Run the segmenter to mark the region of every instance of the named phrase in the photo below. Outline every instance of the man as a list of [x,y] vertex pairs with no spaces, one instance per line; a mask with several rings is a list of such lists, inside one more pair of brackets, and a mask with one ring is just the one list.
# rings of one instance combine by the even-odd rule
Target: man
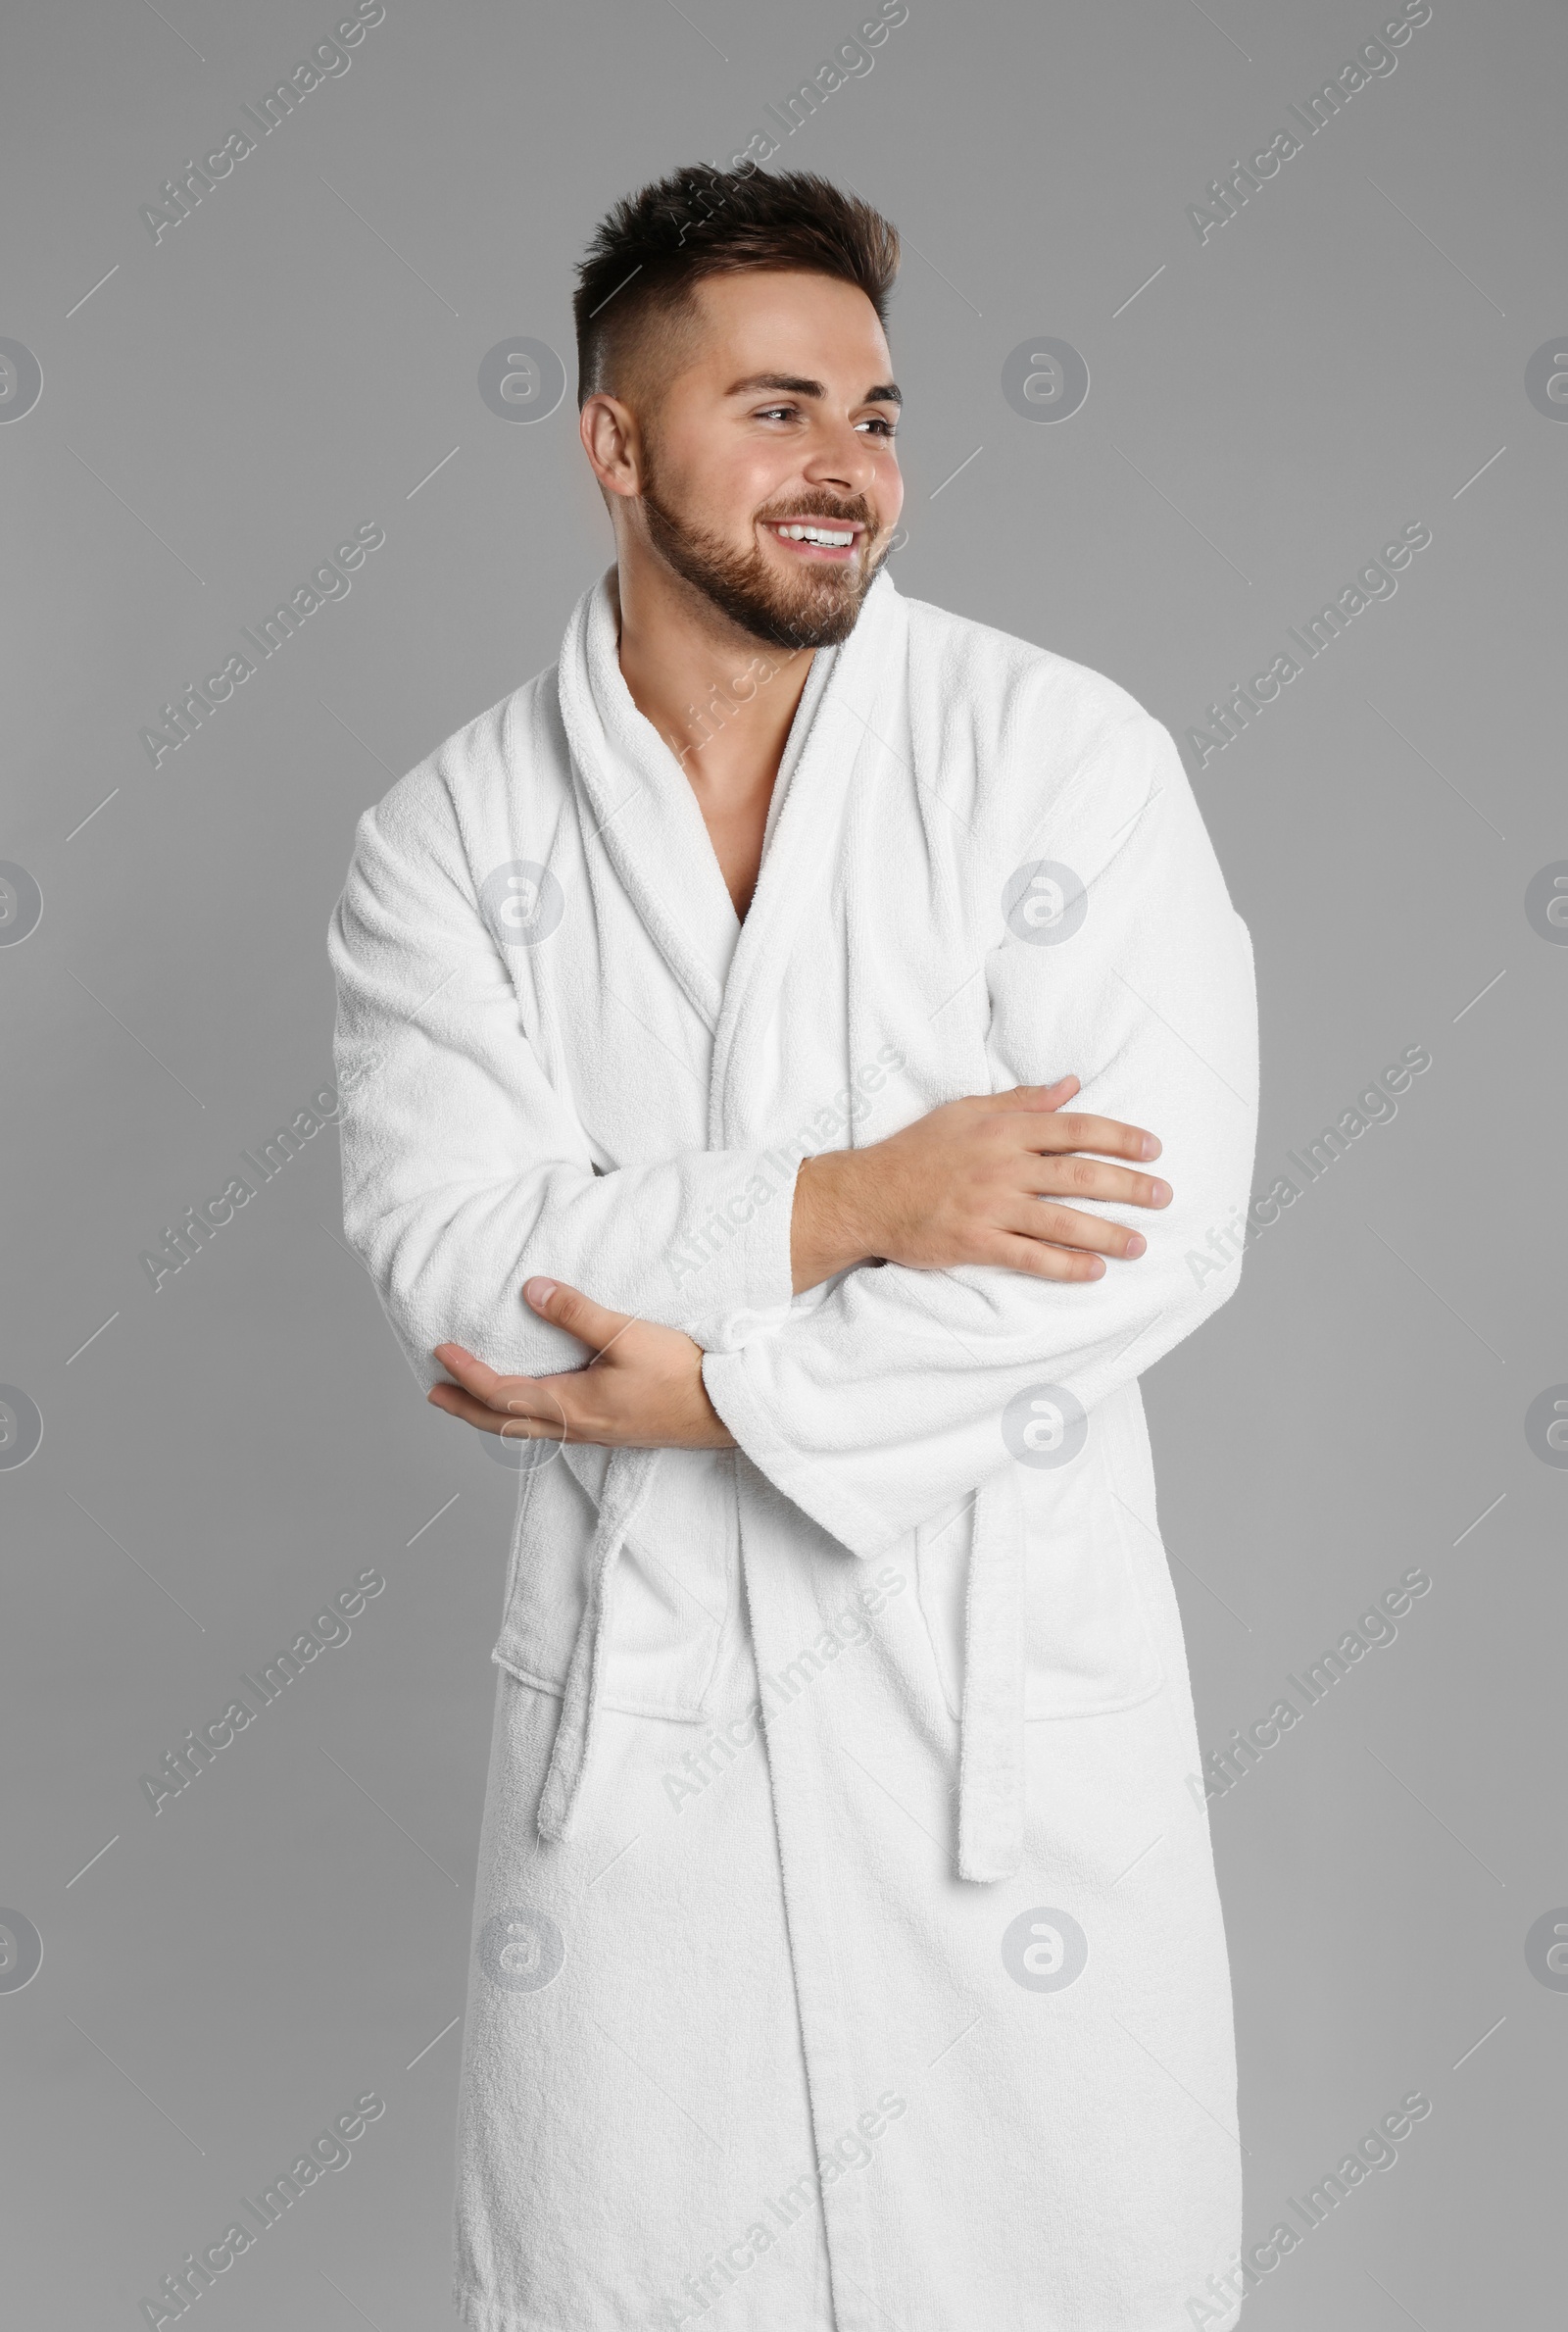
[[597,232],[576,293],[582,443],[614,525],[615,565],[577,604],[558,665],[452,738],[365,816],[334,927],[347,1229],[434,1405],[516,1445],[521,1489],[505,1599],[464,2060],[455,2303],[473,2332],[596,2332],[700,2321],[759,2332],[1160,2332],[1234,2319],[1222,2282],[1241,2233],[1228,1978],[1179,1619],[1159,1540],[1138,1376],[1226,1298],[1253,1151],[1257,1059],[1251,957],[1168,735],[1114,684],[1035,647],[900,596],[883,566],[900,514],[897,389],[883,328],[899,247],[885,220],[815,177],[684,171],[617,206]]

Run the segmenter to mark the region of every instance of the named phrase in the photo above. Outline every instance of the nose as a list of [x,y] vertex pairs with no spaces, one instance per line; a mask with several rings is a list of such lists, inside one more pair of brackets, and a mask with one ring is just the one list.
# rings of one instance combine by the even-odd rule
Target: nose
[[803,474],[809,483],[836,490],[847,496],[863,495],[875,474],[875,457],[868,439],[846,421],[826,425],[803,467]]

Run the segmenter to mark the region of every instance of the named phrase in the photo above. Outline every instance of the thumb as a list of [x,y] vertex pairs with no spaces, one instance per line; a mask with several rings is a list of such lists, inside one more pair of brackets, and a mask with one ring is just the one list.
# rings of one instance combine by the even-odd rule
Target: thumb
[[1079,1090],[1080,1081],[1076,1075],[1070,1072],[1049,1086],[1020,1086],[995,1098],[1005,1106],[1046,1111],[1054,1111],[1059,1108]]
[[571,1333],[596,1353],[607,1349],[625,1328],[631,1317],[598,1304],[574,1287],[536,1275],[523,1283],[523,1297],[540,1316]]

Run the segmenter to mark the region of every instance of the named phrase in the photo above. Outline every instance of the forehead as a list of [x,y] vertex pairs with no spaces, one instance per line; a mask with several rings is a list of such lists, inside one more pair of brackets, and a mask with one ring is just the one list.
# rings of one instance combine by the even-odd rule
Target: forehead
[[693,324],[687,365],[710,385],[727,386],[729,380],[756,372],[808,372],[854,398],[864,395],[866,388],[889,377],[890,358],[885,334],[872,303],[857,285],[832,276],[801,271],[764,270],[731,273],[702,279],[693,288]]

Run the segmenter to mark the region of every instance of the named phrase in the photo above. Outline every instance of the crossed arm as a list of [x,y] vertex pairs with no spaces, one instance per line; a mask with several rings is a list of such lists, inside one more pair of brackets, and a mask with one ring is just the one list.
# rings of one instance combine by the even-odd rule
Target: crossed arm
[[[802,1292],[850,1267],[881,1260],[931,1271],[965,1264],[995,1265],[1047,1280],[1081,1281],[1102,1276],[1106,1262],[1136,1262],[1147,1246],[1141,1233],[1063,1203],[1069,1196],[1156,1209],[1171,1203],[1170,1185],[1116,1160],[1153,1160],[1161,1147],[1153,1133],[1107,1117],[1061,1113],[1080,1082],[1071,1074],[1049,1086],[950,1102],[875,1146],[808,1157],[797,1176],[789,1241],[794,1291]],[[500,1374],[459,1344],[437,1345],[433,1355],[453,1379],[430,1390],[429,1403],[477,1429],[518,1438],[545,1438],[624,1447],[723,1448],[736,1445],[704,1387],[702,1348],[683,1331],[608,1309],[579,1289],[533,1275],[520,1291],[537,1315],[584,1343],[591,1358],[576,1370],[537,1377]]]
[[[1053,849],[1076,868],[1092,901],[1087,919],[1064,944],[1035,948],[1010,931],[985,954],[985,1059],[994,1088],[939,1107],[879,1144],[807,1158],[793,1173],[790,1206],[732,1207],[769,1159],[761,1149],[695,1150],[593,1172],[585,1136],[520,1028],[513,984],[495,980],[494,946],[476,912],[469,860],[444,786],[421,772],[365,818],[330,941],[338,984],[346,1232],[433,1405],[480,1430],[589,1445],[742,1449],[771,1482],[856,1555],[870,1554],[996,1468],[1008,1403],[1048,1380],[1090,1408],[1152,1365],[1229,1297],[1238,1274],[1226,1264],[1252,1169],[1257,1089],[1256,1000],[1251,956],[1171,740],[1143,715],[1125,721],[1051,803]],[[687,1289],[665,1265],[689,1227],[725,1210],[734,1226]],[[823,1292],[771,1332],[730,1343],[727,1323],[786,1308],[790,1290]],[[998,867],[1040,845],[1018,833],[991,846]],[[1143,1254],[1134,1210],[1161,1211]],[[1144,1170],[1154,1156],[1169,1159],[1176,1192]],[[1084,1076],[1034,1084],[1074,1058]]]

